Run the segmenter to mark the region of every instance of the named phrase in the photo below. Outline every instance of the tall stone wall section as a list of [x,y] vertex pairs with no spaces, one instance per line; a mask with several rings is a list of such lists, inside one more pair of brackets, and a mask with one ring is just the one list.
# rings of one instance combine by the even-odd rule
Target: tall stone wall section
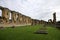
[[56,12],[54,12],[53,15],[53,22],[55,25],[56,21]]
[[[0,9],[2,12],[2,17],[3,21],[2,19],[3,23],[8,24],[10,23],[15,24],[29,24],[30,23],[31,25],[31,21],[32,21],[30,17],[23,15],[21,13],[14,11],[7,9],[9,8],[1,7],[0,5]],[[10,17],[10,13],[11,15],[11,19],[9,19]]]
[[10,12],[8,8],[6,8],[0,7],[1,11],[2,9],[2,14],[3,22],[6,23],[4,24],[9,23],[9,19],[10,15],[9,12]]

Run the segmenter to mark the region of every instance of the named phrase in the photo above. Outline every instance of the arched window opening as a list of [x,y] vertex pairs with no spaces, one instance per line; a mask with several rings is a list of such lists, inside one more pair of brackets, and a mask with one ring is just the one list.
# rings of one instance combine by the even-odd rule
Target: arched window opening
[[0,9],[0,16],[2,16],[2,11]]

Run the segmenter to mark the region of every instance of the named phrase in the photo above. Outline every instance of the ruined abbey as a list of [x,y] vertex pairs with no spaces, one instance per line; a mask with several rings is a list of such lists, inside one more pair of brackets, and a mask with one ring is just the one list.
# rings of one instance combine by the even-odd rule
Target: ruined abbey
[[[9,26],[16,25],[31,25],[42,24],[46,22],[46,21],[41,20],[33,19],[30,17],[24,15],[18,12],[10,10],[10,9],[0,6],[0,10],[2,11],[2,16],[0,16],[0,25],[5,25],[3,26],[8,25],[8,26],[11,25]],[[48,21],[49,23],[49,20],[52,24],[52,22],[55,23],[56,21],[56,13],[54,13],[53,16],[53,22],[50,18]],[[10,17],[11,15],[11,19],[9,19]]]
[[[30,17],[24,15],[20,13],[15,11],[11,11],[10,9],[3,7],[0,6],[0,10],[2,11],[2,16],[0,16],[0,24],[5,24],[6,25],[11,24],[16,25],[20,24],[18,25],[22,24],[25,25],[23,24],[29,25],[27,24],[32,25],[39,24],[40,22],[40,20],[33,19]],[[10,17],[10,13],[11,15],[11,19],[9,19]]]

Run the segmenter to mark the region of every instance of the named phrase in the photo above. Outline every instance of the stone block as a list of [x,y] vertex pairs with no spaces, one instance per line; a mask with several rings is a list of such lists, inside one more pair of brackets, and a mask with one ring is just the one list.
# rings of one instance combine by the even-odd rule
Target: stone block
[[34,33],[38,34],[48,34],[47,30],[39,30]]

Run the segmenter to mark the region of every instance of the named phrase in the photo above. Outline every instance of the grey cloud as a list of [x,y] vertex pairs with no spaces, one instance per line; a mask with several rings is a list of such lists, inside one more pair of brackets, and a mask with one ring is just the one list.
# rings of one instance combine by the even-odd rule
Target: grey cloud
[[[20,12],[23,14],[31,17],[36,19],[43,19],[43,20],[48,20],[49,18],[52,18],[52,13],[54,12],[54,9],[55,11],[58,11],[58,9],[60,10],[60,0],[7,0],[7,1],[6,0],[0,0],[0,6],[4,6],[10,9],[13,10]],[[57,16],[58,20],[60,19],[58,17],[60,16]],[[59,12],[60,13],[60,12]],[[58,15],[58,14],[57,15]],[[60,15],[60,14],[59,14]]]

